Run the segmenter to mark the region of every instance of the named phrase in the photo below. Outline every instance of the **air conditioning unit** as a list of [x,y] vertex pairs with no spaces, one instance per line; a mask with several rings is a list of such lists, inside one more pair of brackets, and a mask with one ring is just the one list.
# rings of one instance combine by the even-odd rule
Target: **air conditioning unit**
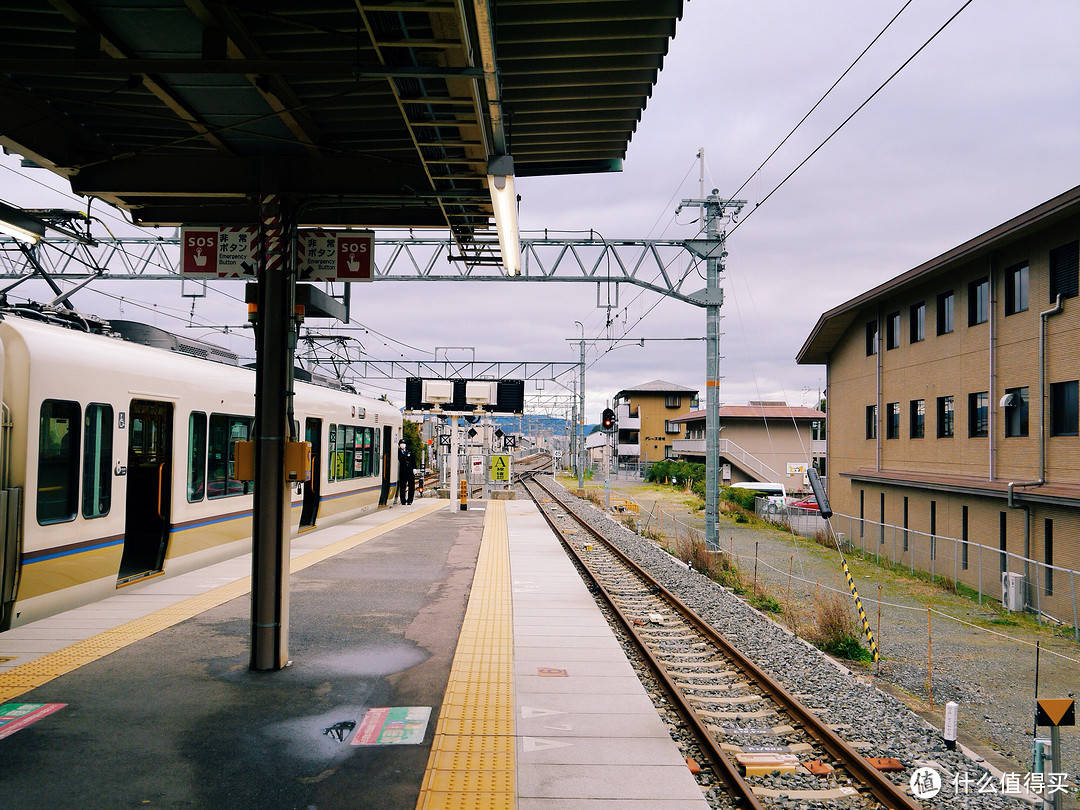
[[1011,612],[1020,612],[1024,610],[1026,601],[1025,594],[1026,589],[1024,576],[1020,573],[1006,572],[1001,574],[1002,594],[1001,603],[1004,608]]

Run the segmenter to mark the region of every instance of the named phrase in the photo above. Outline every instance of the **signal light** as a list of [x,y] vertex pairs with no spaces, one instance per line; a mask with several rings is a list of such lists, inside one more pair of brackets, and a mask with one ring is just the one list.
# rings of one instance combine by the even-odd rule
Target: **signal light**
[[615,415],[613,410],[607,407],[602,414],[602,429],[605,431],[609,431],[613,430],[615,421]]

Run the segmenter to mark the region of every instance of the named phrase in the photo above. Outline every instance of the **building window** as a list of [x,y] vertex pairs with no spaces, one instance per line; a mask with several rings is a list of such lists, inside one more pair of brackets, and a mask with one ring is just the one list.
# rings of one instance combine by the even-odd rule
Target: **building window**
[[700,403],[699,396],[695,394],[695,395],[691,397],[689,405],[690,409],[697,409],[700,407]]
[[1076,297],[1078,293],[1078,283],[1080,279],[1078,275],[1078,267],[1080,256],[1080,241],[1074,241],[1049,251],[1050,303],[1054,302],[1058,294],[1065,298]]
[[681,396],[677,394],[669,394],[665,396],[665,407],[670,408],[677,408],[681,407]]
[[909,405],[910,413],[910,438],[923,438],[925,434],[925,399],[918,399],[916,400],[911,400]]
[[865,421],[866,439],[876,439],[877,435],[877,404],[866,406]]
[[1029,282],[1029,267],[1026,262],[1006,269],[1005,274],[1005,316],[1011,315],[1028,310]]
[[909,518],[909,503],[908,496],[904,496],[903,501],[903,530],[902,535],[903,549],[904,553],[908,551],[908,540]]
[[937,436],[940,438],[948,438],[954,435],[954,396],[937,397]]
[[876,320],[867,323],[865,328],[866,336],[866,356],[877,355],[878,326]]
[[1053,565],[1053,519],[1044,519],[1044,558],[1045,566],[1044,593],[1048,596],[1052,595],[1053,591],[1053,570],[1051,566]]
[[885,493],[883,492],[879,494],[879,544],[884,544],[885,540],[885,526],[886,522],[885,509]]
[[1005,411],[1005,437],[1028,437],[1028,416],[1029,412],[1028,395],[1028,386],[1015,388],[1006,389],[1006,395],[1004,399]]
[[886,321],[886,348],[889,350],[894,349],[899,347],[900,337],[900,312],[895,312],[888,315]]
[[937,296],[936,321],[937,319],[937,334],[942,335],[953,332],[954,328],[954,294],[951,290]]
[[930,558],[932,562],[936,559],[936,501],[932,500],[930,502]]
[[971,282],[968,287],[968,304],[969,326],[985,323],[988,319],[989,307],[989,280],[985,277]]
[[665,420],[665,433],[672,434],[679,434],[681,430],[681,424],[670,420]]
[[999,514],[999,550],[1000,572],[1005,573],[1008,569],[1007,540],[1007,512],[1002,510]]
[[910,311],[910,343],[922,342],[925,338],[925,319],[926,307],[925,302],[920,302],[911,306]]
[[968,409],[969,413],[969,437],[986,437],[988,433],[988,411],[989,397],[988,392],[969,393]]
[[859,494],[859,534],[860,538],[864,537],[865,529],[865,490],[860,489]]
[[1077,436],[1080,425],[1080,410],[1078,410],[1078,381],[1057,382],[1050,385],[1051,431],[1051,436]]
[[886,428],[886,439],[898,439],[900,432],[900,417],[899,402],[887,403]]
[[961,568],[966,571],[969,567],[968,530],[968,522],[969,518],[967,505],[962,505],[962,522],[961,531],[962,535],[961,542]]

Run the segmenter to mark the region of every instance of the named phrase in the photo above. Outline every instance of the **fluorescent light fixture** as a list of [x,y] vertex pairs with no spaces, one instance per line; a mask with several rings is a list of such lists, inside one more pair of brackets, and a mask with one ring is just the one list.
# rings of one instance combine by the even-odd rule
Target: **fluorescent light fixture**
[[44,235],[45,225],[42,221],[18,209],[0,202],[0,232],[8,235],[18,240],[32,244],[36,244]]
[[487,180],[492,199],[495,221],[503,264],[509,276],[520,275],[521,269],[520,244],[517,217],[517,202],[514,184],[514,169],[512,155],[503,155],[491,158],[489,162]]

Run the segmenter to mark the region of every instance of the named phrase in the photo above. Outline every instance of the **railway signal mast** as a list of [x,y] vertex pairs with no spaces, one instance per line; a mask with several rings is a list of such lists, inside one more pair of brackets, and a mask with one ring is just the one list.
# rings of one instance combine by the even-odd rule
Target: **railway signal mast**
[[[713,189],[712,193],[699,199],[683,199],[675,211],[679,213],[683,208],[696,207],[702,209],[706,238],[687,240],[685,244],[687,248],[706,261],[706,288],[689,296],[706,308],[706,543],[709,550],[719,550],[718,527],[719,493],[719,387],[720,383],[719,326],[723,293],[720,283],[724,269],[726,231],[721,228],[725,221],[735,221],[746,200],[723,200],[718,197],[718,189]],[[704,163],[703,150],[698,154]]]

